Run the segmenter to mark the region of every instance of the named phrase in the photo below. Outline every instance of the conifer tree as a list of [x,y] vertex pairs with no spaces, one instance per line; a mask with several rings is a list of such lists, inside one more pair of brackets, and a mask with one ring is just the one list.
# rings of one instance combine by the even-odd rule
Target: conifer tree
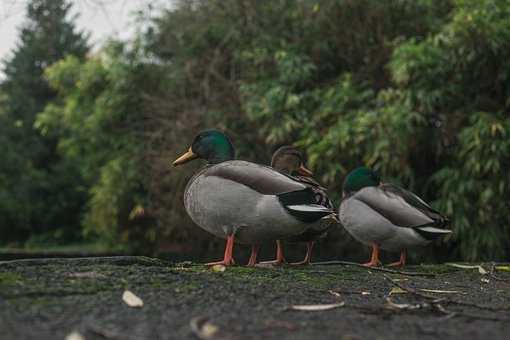
[[27,5],[27,18],[20,31],[19,39],[11,57],[3,61],[3,70],[5,77],[0,86],[0,98],[2,106],[1,118],[4,125],[2,129],[2,143],[5,151],[0,167],[0,214],[4,217],[0,223],[0,231],[7,229],[8,233],[0,232],[0,241],[27,235],[31,232],[45,232],[65,228],[72,231],[79,222],[79,210],[84,198],[80,199],[80,193],[76,191],[76,185],[68,185],[74,177],[71,164],[67,164],[58,155],[56,149],[58,134],[44,135],[33,125],[37,116],[47,104],[55,100],[56,93],[49,87],[44,75],[44,70],[52,64],[68,55],[73,55],[83,60],[88,50],[87,35],[78,31],[75,26],[71,3],[66,0],[32,0]]

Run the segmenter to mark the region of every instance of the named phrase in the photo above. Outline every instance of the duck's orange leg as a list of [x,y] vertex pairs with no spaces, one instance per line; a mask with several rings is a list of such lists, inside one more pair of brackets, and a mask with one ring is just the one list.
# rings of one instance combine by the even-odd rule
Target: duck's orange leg
[[252,245],[251,255],[247,264],[247,266],[251,267],[255,266],[257,262],[257,258],[260,247],[260,245]]
[[261,262],[261,264],[266,264],[281,265],[287,263],[284,257],[282,242],[279,240],[276,241],[277,246],[276,251],[276,259],[272,261]]
[[290,264],[292,265],[306,265],[310,264],[311,260],[312,252],[314,245],[315,242],[314,241],[310,241],[308,242],[307,243],[307,251],[304,260],[299,262],[293,263]]
[[406,262],[406,251],[404,248],[401,252],[399,261],[386,265],[389,267],[404,267]]
[[372,247],[371,260],[368,262],[361,265],[365,266],[370,267],[375,267],[380,265],[381,263],[379,259],[379,245],[375,243],[372,243]]
[[224,259],[221,261],[206,263],[207,266],[220,265],[230,266],[235,264],[233,257],[234,237],[233,233],[227,237],[226,245],[224,255]]

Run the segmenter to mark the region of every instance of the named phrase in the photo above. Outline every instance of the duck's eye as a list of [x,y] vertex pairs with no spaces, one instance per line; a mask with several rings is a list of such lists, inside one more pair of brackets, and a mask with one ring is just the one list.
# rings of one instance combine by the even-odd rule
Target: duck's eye
[[203,139],[203,135],[198,135],[195,140],[195,142],[199,142]]

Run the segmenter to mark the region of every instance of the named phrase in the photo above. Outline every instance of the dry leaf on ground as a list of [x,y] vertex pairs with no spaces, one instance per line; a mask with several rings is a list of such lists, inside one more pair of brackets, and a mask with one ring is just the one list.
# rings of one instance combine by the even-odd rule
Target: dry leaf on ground
[[327,291],[332,295],[337,297],[341,297],[341,294],[335,291],[331,290]]
[[194,317],[190,322],[190,326],[192,331],[199,339],[206,340],[213,339],[215,335],[219,332],[219,327],[215,325],[208,321],[208,318],[202,317]]
[[403,289],[399,287],[394,287],[394,289],[393,287],[389,293],[389,295],[396,294],[407,294],[408,292]]
[[85,340],[84,336],[79,333],[80,332],[74,331],[70,333],[65,337],[65,340]]
[[140,298],[130,291],[129,290],[125,290],[122,296],[123,301],[129,306],[132,307],[143,307],[143,302]]
[[224,272],[226,270],[226,266],[225,265],[217,264],[218,265],[213,265],[211,268],[212,271],[215,272]]

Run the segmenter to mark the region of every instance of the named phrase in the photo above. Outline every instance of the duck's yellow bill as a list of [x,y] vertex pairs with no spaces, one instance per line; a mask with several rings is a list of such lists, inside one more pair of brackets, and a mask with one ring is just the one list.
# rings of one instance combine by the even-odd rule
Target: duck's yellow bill
[[190,147],[188,151],[184,154],[182,155],[173,162],[173,166],[176,166],[181,165],[190,161],[199,157],[195,154],[193,152]]
[[308,169],[302,164],[301,164],[297,171],[300,175],[312,177],[310,176],[313,176],[313,172]]

